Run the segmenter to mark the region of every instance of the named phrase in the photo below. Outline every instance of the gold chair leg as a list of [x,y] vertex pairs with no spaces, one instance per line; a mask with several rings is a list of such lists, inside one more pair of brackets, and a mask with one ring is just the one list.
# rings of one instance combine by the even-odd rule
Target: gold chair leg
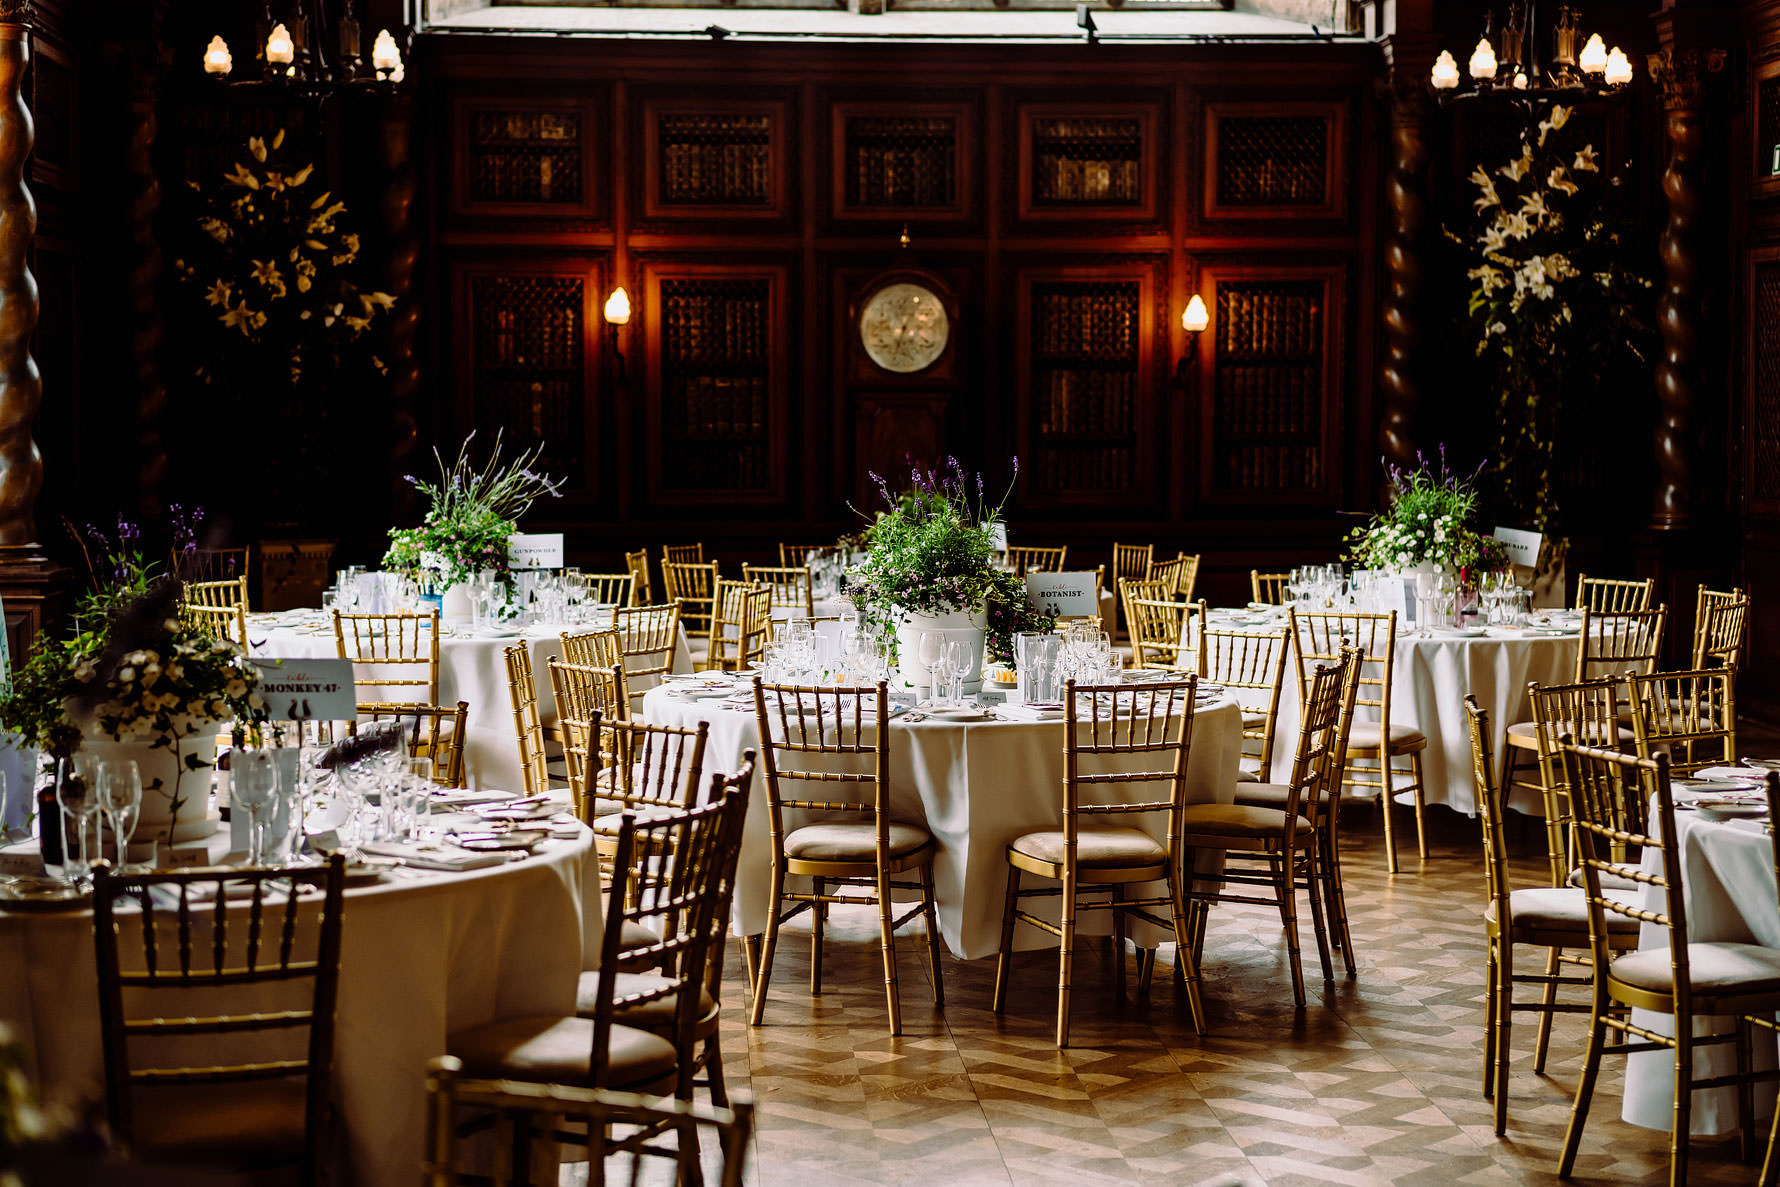
[[816,900],[812,907],[810,994],[818,997],[822,991],[822,965],[826,904],[820,900],[826,889],[825,879],[816,876],[812,881]]
[[[1556,1001],[1558,987],[1554,980],[1547,980],[1543,987],[1541,1002],[1547,1009],[1542,1012],[1537,1028],[1533,1069],[1536,1075],[1544,1073],[1555,1014],[1550,1008]],[[1545,973],[1547,978],[1555,978],[1560,972],[1562,965],[1560,949],[1552,948],[1546,950]]]
[[768,991],[780,924],[784,876],[782,863],[775,862],[771,881],[770,910],[764,944],[755,978],[755,986],[750,1015],[750,1026],[761,1026]]
[[1296,1007],[1303,1008],[1307,1003],[1303,979],[1300,945],[1296,915],[1295,894],[1288,855],[1269,855],[1273,863],[1275,891],[1288,946],[1288,954]]
[[992,1006],[993,1012],[999,1014],[1005,1011],[1007,992],[1011,976],[1012,947],[1019,893],[1020,870],[1010,863],[1009,867],[1000,945],[998,952],[996,978]]
[[1320,962],[1325,982],[1333,982],[1334,974],[1327,927],[1324,915],[1324,901],[1320,891],[1316,846],[1314,842],[1306,854],[1306,868],[1305,885]]
[[1682,1018],[1676,1018],[1675,1075],[1675,1090],[1670,1139],[1670,1187],[1686,1187],[1686,1172],[1691,1135],[1691,1084],[1693,1077],[1693,1049],[1691,1041],[1691,1020],[1684,1026]]
[[1117,1000],[1122,1007],[1126,999],[1126,922],[1125,913],[1119,906],[1125,896],[1123,884],[1114,884],[1112,888],[1112,906],[1111,910],[1113,929],[1111,940],[1111,954],[1113,961],[1114,983]]
[[[1171,866],[1167,880],[1171,901],[1171,912],[1177,949],[1176,970],[1184,986],[1196,1035],[1203,1036],[1207,1029],[1196,950],[1191,942],[1191,925],[1183,896],[1180,875]],[[1152,949],[1149,954],[1153,966],[1156,950]]]
[[1567,1178],[1571,1175],[1592,1100],[1592,1095],[1599,1073],[1599,1068],[1606,1037],[1606,1028],[1601,1019],[1607,1004],[1598,993],[1591,1011],[1591,1033],[1582,1071],[1579,1077],[1571,1115],[1567,1128],[1558,1174],[1559,1178]]
[[759,933],[743,936],[743,951],[750,997],[754,994],[760,965],[762,937]]
[[1495,1092],[1496,1029],[1497,995],[1497,947],[1495,939],[1491,936],[1486,958],[1485,1014],[1484,1027],[1484,1051],[1482,1085],[1482,1094],[1485,1099],[1492,1099]]
[[1337,822],[1332,816],[1326,823],[1320,842],[1324,848],[1321,871],[1324,881],[1331,934],[1342,952],[1347,974],[1350,978],[1357,977],[1356,960],[1346,907],[1339,854]]
[[1430,858],[1425,825],[1425,784],[1421,751],[1413,751],[1410,755],[1413,789],[1415,821],[1419,858],[1424,863]]
[[921,876],[926,934],[929,952],[929,971],[935,1007],[944,1007],[943,979],[941,961],[941,941],[937,918],[936,895],[934,887],[932,865],[930,861],[921,867]]
[[[1505,1133],[1507,1121],[1508,1087],[1512,1053],[1513,975],[1513,953],[1511,939],[1502,934],[1492,945],[1492,963],[1495,980],[1493,998],[1495,1031],[1493,1045],[1493,1095],[1495,1132],[1499,1137]],[[1548,1020],[1552,1015],[1546,1012],[1545,1016]]]
[[877,874],[877,892],[886,995],[891,1035],[901,1035],[901,1020],[893,922],[893,905],[889,875],[880,864]]
[[1394,828],[1393,810],[1394,804],[1391,768],[1387,751],[1381,746],[1378,759],[1381,788],[1378,802],[1383,813],[1383,822],[1388,874],[1395,875],[1400,871]]
[[1069,1037],[1077,886],[1073,877],[1066,876],[1063,881],[1061,930],[1059,957],[1058,1008],[1056,1026],[1056,1041],[1059,1049],[1067,1048]]
[[1151,993],[1153,977],[1157,956],[1157,948],[1139,948],[1137,952],[1138,975],[1137,994],[1139,1000],[1147,1000]]
[[703,1052],[708,1093],[712,1104],[720,1108],[727,1108],[730,1103],[724,1076],[719,1027],[705,1040]]
[[1741,1078],[1738,1085],[1739,1129],[1740,1160],[1746,1164],[1753,1160],[1754,1152],[1754,1087],[1750,1076],[1752,1068],[1752,1028],[1746,1017],[1739,1016],[1736,1023],[1736,1036],[1737,1072]]
[[1759,1187],[1776,1187],[1780,1182],[1780,1157],[1776,1156],[1780,1148],[1780,1108],[1777,1108],[1771,1128],[1767,1149],[1760,1172],[1758,1183]]

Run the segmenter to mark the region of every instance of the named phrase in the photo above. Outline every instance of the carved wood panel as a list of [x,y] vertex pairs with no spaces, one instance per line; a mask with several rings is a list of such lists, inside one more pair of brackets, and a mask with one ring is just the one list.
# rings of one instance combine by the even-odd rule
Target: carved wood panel
[[1346,106],[1337,102],[1217,102],[1205,104],[1204,215],[1207,220],[1263,217],[1271,219],[1332,220],[1343,218],[1347,209]]

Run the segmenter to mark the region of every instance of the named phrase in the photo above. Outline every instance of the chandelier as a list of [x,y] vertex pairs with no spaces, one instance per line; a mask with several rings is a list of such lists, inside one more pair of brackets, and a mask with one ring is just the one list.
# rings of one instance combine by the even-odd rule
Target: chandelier
[[373,40],[368,63],[365,57],[359,12],[363,0],[288,0],[280,19],[274,19],[272,0],[264,0],[255,25],[253,67],[237,77],[232,52],[220,33],[211,38],[202,56],[203,73],[215,80],[236,85],[269,85],[322,93],[344,88],[390,86],[405,81],[405,67],[401,47],[389,29],[380,29]]
[[[1480,97],[1571,99],[1586,94],[1614,95],[1623,89],[1634,76],[1629,58],[1618,46],[1607,48],[1599,32],[1583,37],[1580,10],[1570,4],[1559,5],[1549,30],[1541,33],[1536,0],[1508,4],[1499,26],[1495,26],[1493,10],[1486,14],[1483,32],[1466,64],[1472,89],[1462,91],[1459,65],[1450,51],[1442,48],[1428,79],[1440,100]],[[1548,44],[1551,50],[1550,66],[1543,64],[1540,51]]]

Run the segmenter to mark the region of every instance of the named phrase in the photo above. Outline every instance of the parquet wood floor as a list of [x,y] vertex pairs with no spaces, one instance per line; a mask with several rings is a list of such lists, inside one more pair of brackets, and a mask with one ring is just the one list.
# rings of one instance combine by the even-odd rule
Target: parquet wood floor
[[[1483,955],[1481,859],[1473,821],[1442,808],[1430,810],[1432,858],[1418,864],[1411,839],[1400,876],[1385,876],[1377,815],[1361,813],[1347,830],[1344,858],[1359,976],[1321,982],[1307,918],[1303,923],[1309,1008],[1294,1010],[1276,912],[1226,905],[1214,911],[1203,963],[1211,1033],[1198,1039],[1163,968],[1150,1001],[1117,1000],[1106,947],[1078,956],[1072,1049],[1053,1047],[1055,959],[1043,951],[1020,955],[1007,1015],[990,1012],[995,962],[944,960],[946,1007],[933,1009],[915,928],[900,944],[905,1034],[887,1035],[874,914],[865,909],[839,908],[831,918],[822,996],[808,996],[808,928],[791,928],[783,936],[763,1028],[745,1026],[745,977],[738,945],[731,945],[723,1036],[730,1088],[752,1093],[759,1112],[750,1182],[769,1185],[936,1184],[1479,1184],[1552,1183],[1585,1038],[1581,1017],[1559,1016],[1546,1076],[1531,1071],[1532,1025],[1517,1017],[1508,1134],[1497,1139],[1482,1091]],[[1623,1059],[1607,1059],[1573,1182],[1627,1184],[1667,1182],[1666,1136],[1619,1120]],[[1756,1171],[1735,1161],[1735,1142],[1697,1141],[1689,1183],[1751,1183]],[[1510,829],[1522,884],[1533,884],[1543,870],[1539,827]]]

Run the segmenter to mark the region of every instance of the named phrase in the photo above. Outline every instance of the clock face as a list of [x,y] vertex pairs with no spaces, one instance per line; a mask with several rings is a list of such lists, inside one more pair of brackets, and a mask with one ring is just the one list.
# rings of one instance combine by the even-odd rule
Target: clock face
[[891,372],[906,374],[921,371],[932,365],[944,354],[949,338],[949,319],[942,301],[931,289],[917,283],[899,282],[882,287],[870,297],[861,313],[859,329],[862,344],[869,358],[879,367]]

